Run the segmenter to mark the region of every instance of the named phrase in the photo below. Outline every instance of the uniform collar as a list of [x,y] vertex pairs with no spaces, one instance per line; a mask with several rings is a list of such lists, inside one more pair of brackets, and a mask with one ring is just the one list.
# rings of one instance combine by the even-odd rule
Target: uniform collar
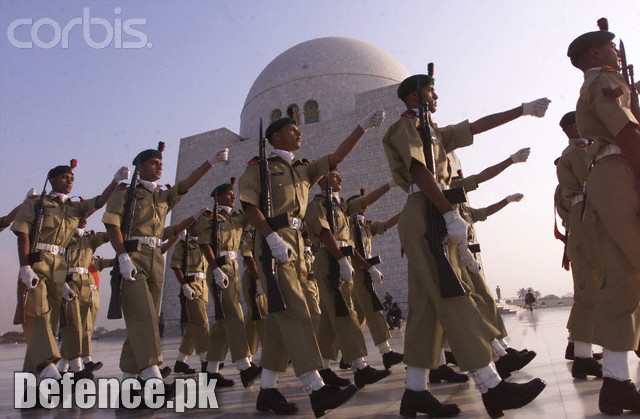
[[357,214],[357,218],[360,223],[363,224],[365,223],[365,219],[364,215]]
[[144,187],[151,192],[153,192],[158,186],[156,182],[147,181],[142,179],[138,179],[138,182]]
[[50,195],[52,198],[58,197],[61,202],[62,203],[64,204],[68,198],[68,195],[58,192],[51,191]]
[[222,205],[218,205],[218,211],[224,210],[227,214],[230,214],[232,212],[233,208],[229,206]]
[[275,155],[281,158],[291,166],[292,165],[295,158],[295,155],[291,152],[285,150],[275,149],[270,154]]

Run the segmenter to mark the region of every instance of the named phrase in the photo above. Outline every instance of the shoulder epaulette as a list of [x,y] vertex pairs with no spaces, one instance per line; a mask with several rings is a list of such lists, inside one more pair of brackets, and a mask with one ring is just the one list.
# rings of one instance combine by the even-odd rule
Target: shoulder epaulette
[[407,110],[401,114],[401,117],[409,119],[417,119],[418,117],[414,111],[410,110]]
[[259,164],[259,160],[260,161],[258,156],[256,156],[254,157],[246,163],[251,166],[255,166]]
[[618,71],[618,70],[610,66],[602,66],[600,72],[612,72],[617,73]]

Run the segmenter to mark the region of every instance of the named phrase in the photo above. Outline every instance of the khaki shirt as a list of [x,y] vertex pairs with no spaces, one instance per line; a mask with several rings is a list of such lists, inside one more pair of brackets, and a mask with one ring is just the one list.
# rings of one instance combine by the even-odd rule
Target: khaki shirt
[[562,219],[563,223],[568,221],[568,217],[570,210],[571,205],[570,200],[564,197],[562,191],[562,187],[558,184],[554,193],[554,203],[556,207],[556,211],[558,215]]
[[[179,195],[177,186],[167,190],[159,186],[152,192],[140,184],[136,188],[135,193],[136,199],[135,206],[135,210],[130,233],[131,236],[153,236],[162,239],[164,234],[165,224],[167,215],[181,199],[183,195]],[[102,223],[113,225],[120,227],[124,213],[124,206],[128,187],[124,190],[116,190],[108,201],[105,213],[102,219]]]
[[[418,131],[419,121],[418,117],[414,118],[409,111],[404,113],[400,119],[390,126],[382,140],[394,181],[406,192],[408,192],[412,181],[410,174],[411,161],[414,159],[426,167],[426,163],[423,150],[423,144]],[[434,143],[433,147],[436,177],[438,182],[443,185],[448,185],[451,179],[451,175],[446,154],[460,147],[471,145],[473,140],[468,120],[455,125],[440,128],[433,124],[431,130]]]
[[585,80],[581,88],[579,98],[576,107],[576,125],[580,136],[594,141],[588,152],[590,157],[596,156],[607,144],[616,144],[616,137],[622,129],[630,122],[638,124],[630,109],[630,91],[624,77],[615,69],[608,67],[603,67],[596,69],[591,69],[585,72],[584,76]]
[[[365,253],[362,257],[369,258],[372,254],[372,239],[374,236],[384,234],[387,230],[384,222],[376,222],[364,219],[364,223],[357,219],[356,221],[360,226],[362,234],[363,245]],[[355,229],[354,218],[355,217],[351,216],[350,229],[352,240],[357,248]]]
[[239,250],[240,255],[244,257],[249,257],[253,258],[254,249],[255,229],[248,229],[243,232],[241,239]]
[[[206,259],[201,251],[197,241],[193,239],[189,240],[188,249],[189,253],[188,258],[188,274],[191,275],[197,273],[206,273],[207,269],[207,263]],[[179,269],[183,271],[183,274],[187,274],[184,271],[183,261],[185,249],[185,240],[180,240],[173,253],[171,258],[170,267],[174,269]]]
[[[248,221],[244,214],[234,210],[229,213],[222,209],[218,209],[217,218],[220,240],[218,251],[238,251],[244,229],[248,226]],[[198,244],[203,245],[210,245],[215,250],[216,243],[214,237],[213,214],[211,218],[201,217],[198,222]]]
[[[91,199],[80,202],[73,202],[68,198],[64,204],[54,195],[50,194],[45,196],[43,201],[44,211],[42,226],[40,233],[39,242],[64,247],[68,246],[81,220],[87,218],[96,211],[95,204],[96,198]],[[27,198],[20,208],[12,225],[11,230],[18,233],[30,234],[36,217],[36,207],[40,200],[36,199]]]
[[583,187],[589,172],[590,160],[587,152],[587,148],[578,146],[572,142],[563,152],[556,167],[558,181],[561,188],[563,196],[570,201],[574,197],[583,193]]
[[106,232],[84,234],[81,238],[76,237],[72,240],[67,249],[69,261],[69,268],[79,267],[80,268],[89,268],[93,261],[93,256],[98,247],[108,242],[108,238]]
[[[308,205],[305,220],[305,224],[310,237],[313,243],[317,244],[321,243],[320,239],[320,235],[323,230],[330,230],[325,204],[325,198],[321,195],[315,195],[314,199]],[[332,199],[335,231],[333,233],[335,240],[347,242],[353,246],[349,225],[349,219],[345,211],[334,199]]]

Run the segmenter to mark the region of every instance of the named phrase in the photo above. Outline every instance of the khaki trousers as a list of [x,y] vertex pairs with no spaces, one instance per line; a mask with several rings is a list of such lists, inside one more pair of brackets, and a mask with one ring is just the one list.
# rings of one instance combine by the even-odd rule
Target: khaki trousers
[[[100,302],[100,297],[99,290],[95,286],[95,282],[91,278],[91,283],[93,287],[89,303],[87,318],[85,319],[87,323],[87,327],[83,329],[88,333],[83,334],[82,352],[82,357],[92,356],[92,338],[97,318]],[[85,308],[83,308],[81,304],[81,314]],[[91,322],[89,327],[89,318]]]
[[89,330],[93,330],[93,323],[89,313],[91,296],[91,288],[88,274],[73,274],[70,286],[76,294],[76,298],[66,303],[66,313],[67,325],[61,329],[62,335],[62,342],[61,353],[63,358],[69,360],[82,356],[83,350],[83,336],[88,334]]
[[249,291],[249,286],[252,280],[249,272],[246,269],[242,277],[242,292],[247,310],[245,321],[245,331],[250,353],[252,356],[256,354],[263,335],[266,318],[268,312],[267,307],[267,300],[265,294],[256,294],[256,303],[263,319],[257,320],[253,320],[253,305]]
[[193,300],[186,299],[187,310],[189,317],[179,349],[179,352],[186,355],[191,355],[194,351],[198,354],[206,352],[209,339],[209,324],[206,310],[208,302],[208,288],[205,279],[197,279],[188,285],[195,291],[195,296]]
[[384,315],[382,311],[374,311],[371,295],[365,285],[364,271],[358,267],[354,267],[355,270],[353,292],[353,301],[360,327],[364,333],[365,323],[368,327],[375,345],[378,345],[390,339],[389,328]]

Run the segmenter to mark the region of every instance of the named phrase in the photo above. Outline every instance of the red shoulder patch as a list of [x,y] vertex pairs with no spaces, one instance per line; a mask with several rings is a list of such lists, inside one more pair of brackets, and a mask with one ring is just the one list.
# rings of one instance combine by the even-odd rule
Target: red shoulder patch
[[600,72],[612,72],[617,73],[618,71],[618,70],[610,66],[602,66]]
[[258,156],[256,156],[254,157],[246,163],[251,166],[255,166],[259,164],[259,160],[260,161]]
[[410,110],[407,110],[401,114],[401,117],[411,119],[417,119],[418,117],[414,111]]
[[602,88],[602,92],[604,97],[613,98],[613,99],[617,98],[623,94],[623,89],[620,87],[615,88],[617,89],[612,89]]

